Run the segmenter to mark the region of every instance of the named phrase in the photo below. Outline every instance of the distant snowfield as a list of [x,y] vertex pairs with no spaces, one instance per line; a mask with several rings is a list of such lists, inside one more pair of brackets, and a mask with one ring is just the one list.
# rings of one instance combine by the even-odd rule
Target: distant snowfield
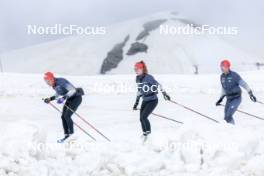
[[52,71],[63,74],[80,75],[94,75],[99,74],[102,64],[108,53],[116,44],[120,43],[129,35],[128,41],[123,49],[124,57],[116,69],[111,70],[108,74],[133,74],[133,67],[135,62],[144,59],[153,73],[160,74],[194,74],[196,65],[201,73],[217,73],[219,66],[219,62],[224,58],[230,59],[235,67],[241,71],[247,71],[256,70],[256,62],[263,62],[263,59],[255,57],[253,53],[247,53],[231,45],[226,41],[221,38],[221,36],[205,34],[206,35],[171,35],[161,34],[159,28],[149,32],[149,36],[144,39],[139,40],[139,42],[146,44],[149,48],[147,53],[141,53],[131,56],[126,55],[132,43],[136,42],[136,37],[144,30],[143,25],[152,21],[166,19],[167,21],[161,25],[173,27],[184,27],[189,20],[181,16],[175,15],[169,12],[163,12],[109,26],[106,26],[106,35],[80,36],[75,36],[51,42],[14,51],[0,55],[2,66],[5,72],[36,73],[42,73],[46,71]]
[[[237,113],[235,117],[237,125],[233,126],[226,124],[223,120],[223,109],[214,105],[220,94],[219,75],[182,76],[178,75],[156,75],[157,79],[166,87],[175,87],[174,91],[170,93],[174,100],[193,108],[221,122],[217,124],[170,103],[165,102],[160,95],[159,107],[154,112],[184,122],[184,126],[154,116],[150,116],[153,132],[148,140],[143,146],[140,138],[141,132],[138,113],[131,110],[135,99],[135,93],[102,93],[93,91],[96,84],[111,86],[122,84],[134,86],[134,75],[112,76],[66,77],[76,85],[81,86],[86,90],[86,95],[78,112],[113,141],[110,144],[74,116],[74,120],[98,139],[94,142],[75,127],[77,141],[72,146],[66,145],[57,145],[56,140],[62,136],[62,131],[60,115],[48,105],[42,102],[41,98],[52,95],[53,91],[46,86],[40,75],[0,74],[1,83],[0,92],[0,127],[0,176],[7,176],[65,176],[69,175],[76,176],[84,176],[88,175],[97,176],[186,176],[208,175],[219,176],[264,176],[264,121],[259,120]],[[248,72],[242,74],[254,90],[257,97],[261,99],[264,95],[264,83],[263,72]],[[251,113],[264,117],[262,105],[252,103],[244,92],[244,100],[240,108]]]

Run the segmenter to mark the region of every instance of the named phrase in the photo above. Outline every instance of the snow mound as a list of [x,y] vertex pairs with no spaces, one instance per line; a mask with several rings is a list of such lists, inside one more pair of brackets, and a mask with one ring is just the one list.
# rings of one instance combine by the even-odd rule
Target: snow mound
[[[1,149],[1,167],[0,172],[3,176],[8,175],[33,176],[37,173],[44,176],[49,175],[60,175],[64,176],[69,175],[83,176],[87,175],[104,176],[113,176],[120,175],[129,176],[152,175],[166,176],[171,175],[188,175],[192,176],[204,174],[218,176],[224,175],[228,176],[239,175],[252,175],[261,176],[264,172],[263,166],[264,153],[263,130],[252,130],[251,128],[243,127],[234,128],[233,126],[222,124],[218,125],[208,125],[198,124],[195,128],[190,125],[184,125],[180,128],[173,131],[173,134],[167,133],[159,135],[160,131],[150,136],[146,143],[142,144],[142,141],[138,139],[131,139],[121,142],[120,141],[92,143],[93,142],[80,142],[61,144],[47,143],[37,131],[33,132],[32,129],[22,133],[23,142],[18,140],[16,136],[9,135],[8,145],[4,146],[9,148],[8,153],[10,153],[12,146],[22,146],[12,157]],[[23,136],[25,135],[33,137],[32,146],[25,147],[25,142],[30,142]],[[27,130],[32,125],[27,125]],[[21,123],[17,123],[21,127]],[[213,131],[214,135],[210,135]],[[8,126],[13,128],[15,126]]]

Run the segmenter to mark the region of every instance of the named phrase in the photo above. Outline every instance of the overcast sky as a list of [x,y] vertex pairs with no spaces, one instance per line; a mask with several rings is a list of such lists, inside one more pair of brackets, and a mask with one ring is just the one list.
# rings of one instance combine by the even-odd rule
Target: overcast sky
[[0,52],[24,47],[41,43],[59,38],[59,36],[55,37],[45,36],[32,36],[27,35],[27,25],[32,24],[52,25],[57,24],[74,24],[86,26],[91,25],[105,25],[112,24],[161,11],[176,11],[194,21],[201,24],[224,25],[239,26],[240,35],[232,38],[227,38],[232,42],[249,51],[257,53],[259,56],[264,55],[262,44],[264,40],[264,36],[263,32],[264,26],[264,2],[261,0],[0,0]]

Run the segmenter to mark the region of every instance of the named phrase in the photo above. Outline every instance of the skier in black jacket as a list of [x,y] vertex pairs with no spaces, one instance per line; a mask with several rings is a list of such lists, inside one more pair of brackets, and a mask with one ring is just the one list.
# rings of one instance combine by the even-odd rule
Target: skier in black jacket
[[136,110],[139,103],[140,98],[142,97],[143,101],[140,110],[140,120],[143,133],[143,136],[148,136],[151,132],[151,126],[148,117],[153,111],[156,107],[158,103],[158,98],[157,93],[158,95],[158,89],[160,88],[162,92],[165,99],[166,100],[170,100],[169,96],[166,92],[162,90],[161,85],[156,81],[152,75],[148,74],[147,68],[145,63],[142,61],[135,63],[135,71],[137,75],[136,78],[136,82],[138,86],[138,92],[135,104],[134,105],[133,109]]

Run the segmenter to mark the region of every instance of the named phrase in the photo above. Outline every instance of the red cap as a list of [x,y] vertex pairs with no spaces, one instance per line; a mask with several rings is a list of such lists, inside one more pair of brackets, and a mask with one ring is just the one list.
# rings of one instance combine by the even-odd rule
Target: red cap
[[143,69],[144,68],[144,64],[140,62],[137,62],[135,65],[135,69]]
[[221,67],[223,67],[230,68],[231,66],[231,65],[230,61],[226,60],[223,60],[221,63]]
[[49,81],[54,79],[54,74],[51,72],[46,72],[44,75],[44,80]]

